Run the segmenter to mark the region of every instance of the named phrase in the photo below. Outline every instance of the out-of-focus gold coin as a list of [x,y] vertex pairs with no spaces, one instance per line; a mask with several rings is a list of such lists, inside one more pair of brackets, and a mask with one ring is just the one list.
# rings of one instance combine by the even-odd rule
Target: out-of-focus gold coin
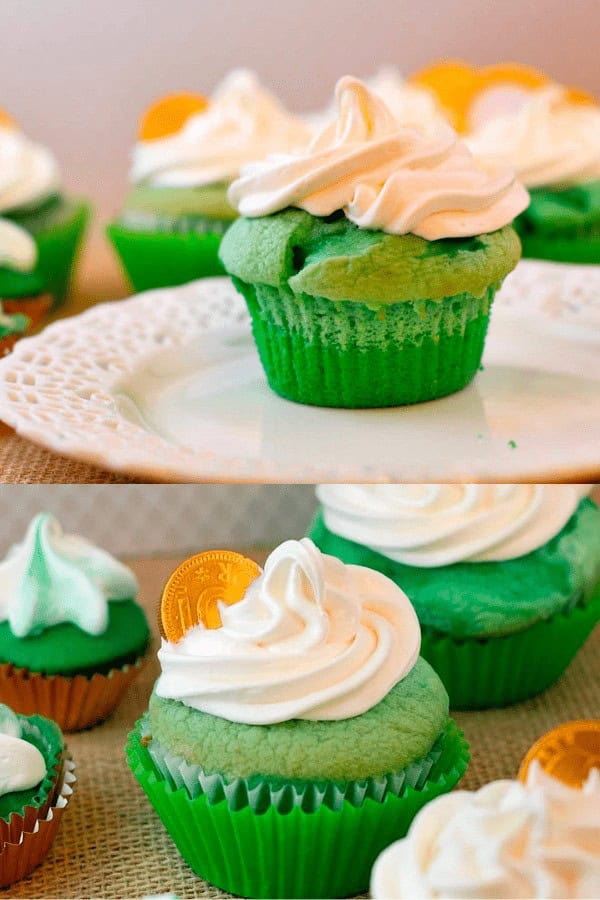
[[600,769],[600,719],[596,720],[580,720],[564,723],[541,737],[531,748],[523,760],[519,773],[520,779],[525,783],[531,762],[536,759],[546,772],[569,786],[579,788],[584,784],[591,770],[595,768]]
[[240,554],[229,551],[216,550],[204,552],[190,558],[180,565],[171,576],[163,591],[161,609],[162,632],[169,642],[178,642],[189,629],[202,622],[208,628],[218,628],[222,625],[218,607],[219,600],[230,606],[241,600],[250,584],[261,574],[261,569],[254,561]]

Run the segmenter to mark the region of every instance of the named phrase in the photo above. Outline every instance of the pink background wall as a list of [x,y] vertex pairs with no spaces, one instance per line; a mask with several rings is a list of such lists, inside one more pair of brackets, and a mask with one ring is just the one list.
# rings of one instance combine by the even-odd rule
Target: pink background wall
[[600,0],[406,0],[101,0],[2,0],[0,7],[1,46],[0,63],[1,105],[13,112],[25,129],[57,151],[68,186],[92,196],[103,214],[108,216],[118,203],[125,184],[129,151],[140,112],[157,95],[186,88],[207,93],[225,72],[238,64],[252,67],[299,111],[328,101],[335,78],[347,72],[367,77],[382,63],[395,63],[406,73],[438,56],[462,56],[478,64],[510,58],[541,66],[560,79],[600,92],[598,37],[600,30]]

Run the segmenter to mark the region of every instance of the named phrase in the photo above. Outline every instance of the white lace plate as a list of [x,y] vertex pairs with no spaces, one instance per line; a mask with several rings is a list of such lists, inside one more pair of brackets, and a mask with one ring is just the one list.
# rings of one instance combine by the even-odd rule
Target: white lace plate
[[38,336],[21,341],[0,364],[0,417],[24,436],[59,453],[144,479],[184,482],[191,481],[317,482],[322,481],[525,481],[600,480],[600,268],[525,262],[508,279],[496,301],[482,370],[469,388],[448,398],[411,407],[360,411],[321,409],[289,403],[269,391],[253,345],[245,305],[226,279],[208,279],[182,287],[149,292],[121,302],[100,305],[77,317],[53,324]]

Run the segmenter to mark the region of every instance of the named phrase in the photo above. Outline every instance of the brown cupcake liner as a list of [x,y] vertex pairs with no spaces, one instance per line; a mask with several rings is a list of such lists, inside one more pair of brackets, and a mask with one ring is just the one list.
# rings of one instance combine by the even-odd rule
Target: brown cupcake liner
[[41,294],[28,297],[10,298],[2,299],[2,307],[5,313],[10,314],[20,313],[29,317],[31,321],[31,328],[35,327],[43,318],[50,309],[54,300],[49,292]]
[[144,661],[141,657],[136,663],[112,670],[106,675],[97,673],[90,677],[79,675],[69,677],[58,675],[45,675],[17,668],[10,664],[0,664],[0,702],[9,706],[16,712],[23,715],[39,714],[55,721],[65,733],[78,731],[91,727],[106,719],[119,704],[126,692],[141,670]]
[[44,811],[30,807],[26,808],[24,816],[11,816],[12,832],[0,841],[0,888],[6,887],[28,876],[43,860],[49,852],[58,832],[63,814],[71,798],[76,780],[74,773],[75,766],[71,758],[67,757],[64,762],[64,768],[58,783],[58,791],[51,804]]

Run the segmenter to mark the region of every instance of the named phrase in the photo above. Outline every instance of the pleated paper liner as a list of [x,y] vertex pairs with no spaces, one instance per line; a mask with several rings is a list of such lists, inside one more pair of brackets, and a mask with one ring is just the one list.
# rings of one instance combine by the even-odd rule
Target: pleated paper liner
[[141,659],[133,664],[111,670],[108,675],[98,674],[88,677],[81,675],[70,677],[35,673],[25,669],[18,669],[9,664],[0,665],[0,702],[10,706],[14,711],[23,715],[39,714],[53,720],[66,732],[78,731],[95,725],[107,718],[118,705],[143,666],[145,660]]
[[22,822],[22,828],[19,833],[16,828],[9,838],[0,840],[0,888],[6,887],[28,876],[43,860],[49,852],[58,832],[63,815],[70,801],[76,780],[74,773],[76,767],[70,758],[65,758],[64,769],[58,793],[52,804],[42,815],[38,809],[33,820],[28,811]]
[[375,308],[363,302],[336,301],[305,295],[298,297],[265,285],[253,285],[234,278],[235,286],[245,298],[252,320],[253,335],[269,385],[279,395],[302,404],[342,408],[375,408],[419,403],[447,395],[462,389],[473,379],[480,365],[495,288],[489,287],[484,297],[475,297],[467,293],[434,301],[424,300],[382,304]]
[[48,227],[36,230],[33,236],[37,244],[39,256],[38,267],[44,274],[48,289],[53,299],[53,307],[61,306],[67,293],[71,277],[77,260],[85,229],[91,213],[91,207],[86,201],[72,201],[71,216],[63,221],[51,223]]
[[591,234],[587,237],[548,236],[523,233],[521,237],[524,258],[533,258],[559,262],[578,264],[600,264],[600,236]]
[[443,682],[449,695],[451,709],[480,709],[510,705],[539,694],[557,681],[600,620],[600,590],[588,603],[576,606],[569,611],[559,613],[522,631],[502,637],[458,640],[437,632],[423,631],[421,654],[433,667]]
[[116,222],[107,227],[107,234],[120,258],[123,267],[135,291],[144,291],[150,289],[183,284],[196,279],[226,274],[217,256],[222,237],[221,233],[174,233],[134,230]]
[[[150,751],[151,740],[143,719],[130,735],[127,752],[130,767],[184,859],[199,876],[229,892],[249,897],[341,897],[367,890],[372,864],[383,848],[405,834],[417,811],[433,798],[452,789],[464,774],[470,757],[467,743],[454,722],[449,720],[436,760],[423,761],[429,775],[421,779],[417,773],[418,763],[411,767],[419,788],[412,787],[400,776],[397,786],[393,776],[370,780],[336,791],[297,791],[274,788],[266,778],[262,789],[258,779],[236,779],[229,783],[217,776],[205,777],[204,785],[198,778],[198,766],[192,774],[164,757],[164,764],[173,774],[166,779],[157,766]],[[195,783],[193,797],[185,784],[175,788],[174,777]]]

